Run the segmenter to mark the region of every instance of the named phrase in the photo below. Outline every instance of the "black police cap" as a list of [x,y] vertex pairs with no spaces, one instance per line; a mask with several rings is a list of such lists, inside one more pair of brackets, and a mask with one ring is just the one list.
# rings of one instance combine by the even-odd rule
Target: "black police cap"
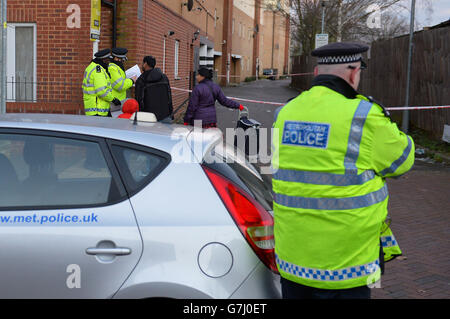
[[113,48],[112,51],[112,55],[115,57],[122,58],[126,58],[126,53],[127,55],[128,51],[126,48]]
[[332,64],[351,63],[355,62],[362,61],[362,53],[367,51],[370,48],[366,45],[357,43],[345,42],[334,42],[316,49],[312,51],[311,55],[317,57],[318,57],[318,64]]
[[93,55],[97,58],[103,59],[101,58],[106,58],[110,57],[110,49],[104,49],[99,51]]

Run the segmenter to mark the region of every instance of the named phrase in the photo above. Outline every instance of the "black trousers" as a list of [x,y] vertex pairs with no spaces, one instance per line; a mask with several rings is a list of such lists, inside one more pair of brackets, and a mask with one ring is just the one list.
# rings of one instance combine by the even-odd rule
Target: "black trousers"
[[315,288],[302,285],[283,278],[281,278],[282,291],[282,295],[283,299],[370,299],[371,292],[370,287],[364,286],[348,289],[332,290]]

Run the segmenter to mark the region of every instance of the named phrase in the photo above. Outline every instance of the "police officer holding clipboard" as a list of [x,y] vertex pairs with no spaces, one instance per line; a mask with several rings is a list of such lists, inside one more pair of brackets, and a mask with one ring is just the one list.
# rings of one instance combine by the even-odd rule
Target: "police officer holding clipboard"
[[279,138],[273,141],[274,150],[272,163],[273,173],[275,252],[277,265],[282,278],[283,298],[370,298],[369,286],[379,280],[385,262],[401,254],[398,244],[386,222],[388,195],[385,179],[403,174],[410,170],[414,162],[414,144],[412,138],[401,132],[381,105],[357,92],[362,70],[366,67],[361,54],[368,50],[367,46],[354,43],[332,43],[311,52],[318,60],[311,89],[304,92],[284,106],[277,110],[274,128],[279,130]]
[[121,104],[120,100],[115,97],[112,92],[111,79],[108,70],[108,66],[111,56],[111,49],[104,49],[95,53],[95,57],[88,66],[85,71],[82,86],[85,115],[90,116],[96,116],[111,117],[110,106],[111,101],[115,106],[120,106]]

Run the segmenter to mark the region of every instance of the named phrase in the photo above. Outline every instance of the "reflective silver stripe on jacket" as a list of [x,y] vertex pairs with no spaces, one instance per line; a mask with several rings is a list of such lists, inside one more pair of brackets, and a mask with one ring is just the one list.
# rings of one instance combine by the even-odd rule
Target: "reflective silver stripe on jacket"
[[85,71],[85,75],[84,79],[86,80],[86,84],[85,82],[84,85],[86,87],[94,87],[94,84],[90,84],[89,81],[90,83],[90,79],[91,75],[96,68],[93,68],[86,77],[86,73]]
[[304,267],[293,264],[283,260],[276,254],[276,262],[280,269],[284,272],[300,278],[321,281],[340,281],[358,278],[368,276],[376,272],[379,268],[379,261],[378,259],[372,262],[366,264],[334,270],[319,269],[313,268]]
[[[119,83],[122,81],[126,80],[125,79],[121,77],[122,78],[120,78],[113,83],[112,86],[113,87],[114,87]],[[122,86],[123,88],[123,83]]]
[[356,174],[358,170],[357,169],[356,164],[359,154],[360,145],[362,137],[363,129],[368,114],[372,106],[372,103],[362,100],[359,104],[352,121],[351,126],[348,142],[347,152],[345,156],[344,162],[344,166],[346,170],[346,173],[352,173]]
[[[102,86],[104,87],[101,87],[93,91],[88,91],[83,89],[83,93],[88,94],[89,94],[93,95],[98,93],[108,88],[106,86]],[[108,92],[111,92],[110,88],[108,91],[107,89],[107,92],[105,96],[106,96]],[[103,98],[103,95],[102,96]]]
[[273,178],[277,180],[289,182],[295,182],[319,185],[344,186],[357,185],[361,185],[371,180],[375,177],[374,171],[370,170],[365,171],[359,175],[351,173],[347,174],[340,174],[326,173],[307,171],[303,171],[283,169],[279,169],[273,172]]
[[384,201],[388,195],[387,185],[385,184],[381,189],[365,195],[352,197],[336,198],[316,198],[304,197],[290,196],[282,194],[274,193],[274,200],[277,204],[292,208],[326,210],[344,210],[357,209],[370,206]]
[[[122,91],[123,87],[125,83],[126,78],[121,77],[115,81],[112,85],[113,88],[119,83],[122,81],[123,81],[119,89],[116,90],[118,91]],[[121,68],[119,66],[115,65],[113,65],[109,66],[116,69],[118,73],[121,73]]]
[[93,92],[98,93],[108,88],[106,87],[108,86],[105,86],[98,88]]
[[406,161],[410,154],[412,148],[412,144],[411,140],[408,135],[407,137],[408,141],[408,144],[401,156],[395,161],[392,164],[389,168],[387,168],[380,172],[380,175],[383,176],[393,173]]
[[118,91],[122,91],[123,88],[125,84],[125,80],[127,79],[123,79],[123,81],[119,89],[118,90]]
[[[99,96],[101,97],[105,97],[111,92],[113,91],[110,89],[109,89],[103,94]],[[103,87],[102,91],[104,89]]]

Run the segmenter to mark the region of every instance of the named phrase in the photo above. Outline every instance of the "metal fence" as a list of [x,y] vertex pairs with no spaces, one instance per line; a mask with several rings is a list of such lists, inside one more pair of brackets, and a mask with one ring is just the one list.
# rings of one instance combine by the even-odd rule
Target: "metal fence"
[[7,81],[6,102],[61,102],[66,103],[82,101],[82,96],[81,81],[77,82],[72,82],[64,80],[60,81],[41,81],[37,82],[34,78],[20,77],[7,77]]
[[[6,98],[7,106],[7,112],[14,113],[52,113],[75,114],[84,114],[83,96],[81,84],[82,86],[82,81],[36,81],[32,78],[22,77],[7,77],[7,84]],[[189,94],[172,90],[173,106],[178,109],[177,116],[179,116],[185,111],[187,103],[185,101]],[[134,89],[128,90],[128,97],[134,97]],[[183,87],[187,83],[177,83]]]
[[37,81],[33,78],[29,77],[18,77],[7,77],[6,81],[7,87],[6,94],[7,112],[22,113],[57,113],[84,114],[83,107],[83,98],[82,94],[81,81],[77,82],[70,82],[65,80],[59,81]]

